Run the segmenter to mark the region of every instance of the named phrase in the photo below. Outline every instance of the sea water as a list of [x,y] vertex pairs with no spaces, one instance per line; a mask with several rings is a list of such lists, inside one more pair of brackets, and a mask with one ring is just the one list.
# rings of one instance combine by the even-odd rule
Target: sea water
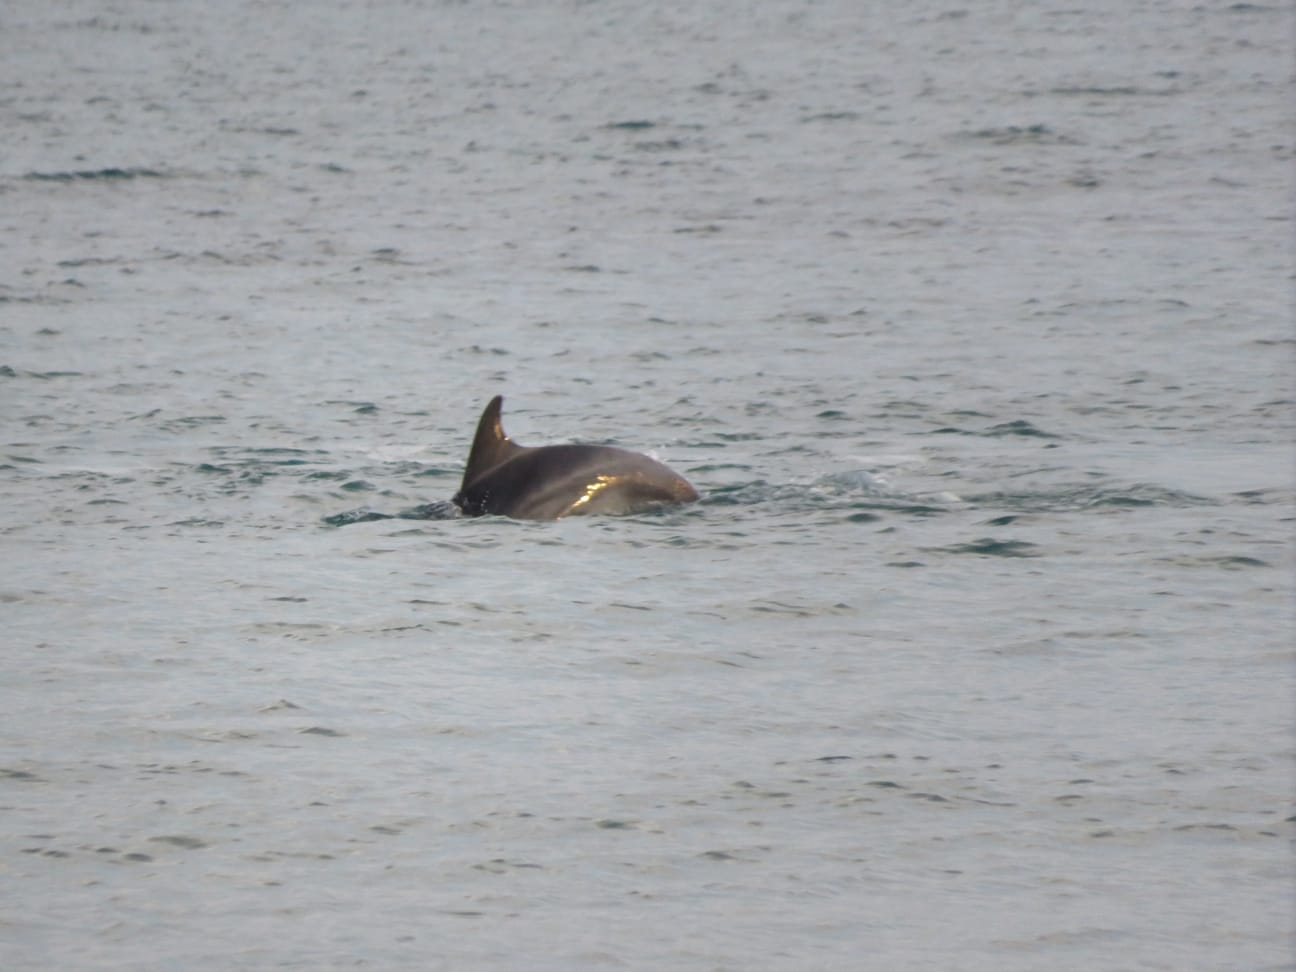
[[[0,157],[0,433],[3,437],[0,736],[0,963],[7,969],[759,969],[1290,969],[1292,430],[1290,11],[1281,4],[739,3],[153,3],[11,4],[0,31],[5,142]],[[516,441],[611,443],[655,455],[700,488],[698,504],[639,515],[535,523],[451,515],[479,410],[497,392]]]

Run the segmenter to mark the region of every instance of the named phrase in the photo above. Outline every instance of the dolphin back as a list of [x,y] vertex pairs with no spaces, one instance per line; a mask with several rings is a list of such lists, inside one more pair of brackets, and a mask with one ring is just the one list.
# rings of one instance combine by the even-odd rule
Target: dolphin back
[[523,447],[511,441],[503,431],[501,418],[502,398],[496,395],[484,410],[475,436],[460,490],[452,500],[467,516],[493,514],[525,519],[551,519],[595,513],[624,514],[659,505],[692,502],[699,497],[694,487],[672,470],[647,456],[620,448],[571,444],[540,447]]

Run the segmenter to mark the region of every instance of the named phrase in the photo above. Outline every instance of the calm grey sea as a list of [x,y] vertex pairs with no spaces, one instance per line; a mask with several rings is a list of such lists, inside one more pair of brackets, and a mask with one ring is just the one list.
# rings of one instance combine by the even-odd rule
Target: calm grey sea
[[[0,11],[0,559],[0,965],[5,969],[1109,969],[1290,970],[1293,812],[1292,14],[1289,4],[798,0],[302,3],[17,0]],[[651,453],[691,478],[704,498],[686,510],[546,523],[417,517],[455,492],[480,408],[498,392],[520,443],[608,442]]]

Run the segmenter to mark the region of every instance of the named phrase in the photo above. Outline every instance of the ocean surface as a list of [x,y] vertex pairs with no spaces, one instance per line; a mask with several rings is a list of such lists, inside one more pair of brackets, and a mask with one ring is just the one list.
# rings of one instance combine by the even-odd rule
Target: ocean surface
[[[1293,968],[1293,635],[1292,8],[1282,3],[866,3],[861,0],[211,3],[16,0],[0,10],[0,647],[0,966],[7,970],[447,969],[1196,970]],[[650,514],[539,523],[455,517],[450,507],[481,407],[503,393],[506,429],[521,443],[604,442],[650,453],[691,479],[702,501]]]

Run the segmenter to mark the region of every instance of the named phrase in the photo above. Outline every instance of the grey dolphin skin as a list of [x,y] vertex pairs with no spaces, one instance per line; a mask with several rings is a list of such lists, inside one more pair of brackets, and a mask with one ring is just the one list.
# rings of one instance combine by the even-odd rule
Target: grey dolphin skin
[[480,418],[460,489],[452,501],[468,516],[495,514],[521,519],[551,520],[567,516],[600,513],[623,514],[658,505],[685,503],[698,499],[698,493],[688,482],[664,465],[644,455],[615,447],[571,444],[524,448],[510,440],[503,431],[501,420],[502,396],[493,397]]

